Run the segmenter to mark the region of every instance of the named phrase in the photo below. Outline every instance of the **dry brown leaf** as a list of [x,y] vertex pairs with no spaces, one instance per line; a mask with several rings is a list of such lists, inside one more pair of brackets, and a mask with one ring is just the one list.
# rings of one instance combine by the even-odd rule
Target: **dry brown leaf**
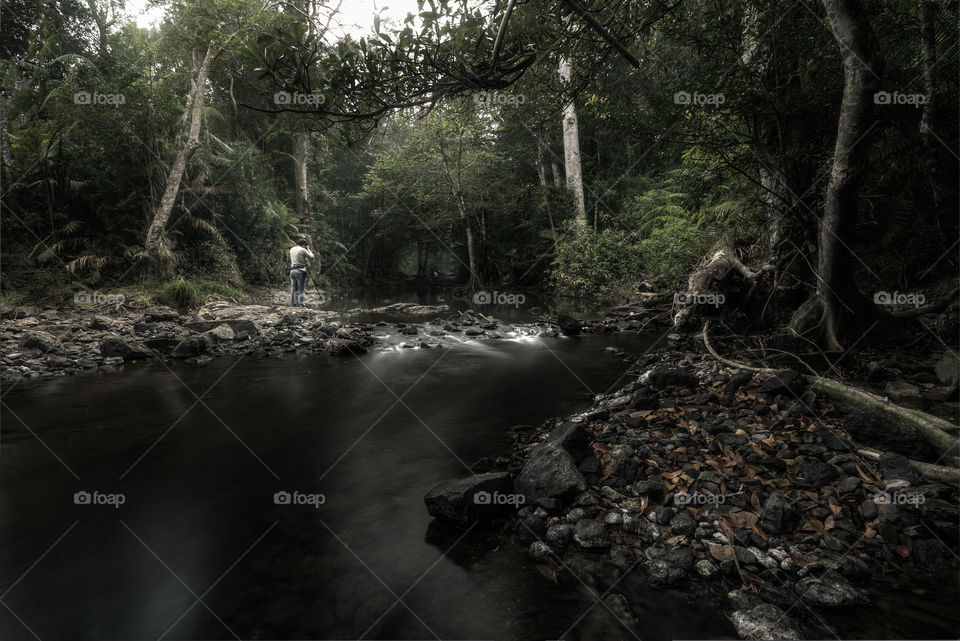
[[685,535],[677,535],[667,539],[665,542],[671,545],[687,540]]
[[732,526],[739,529],[751,529],[758,520],[759,519],[758,515],[751,512],[734,507],[727,514],[722,516],[721,518],[725,517]]
[[729,546],[716,544],[717,545],[710,545],[710,552],[713,558],[721,562],[734,560],[734,555],[733,551]]
[[652,414],[654,410],[641,410],[633,412],[628,415],[632,418],[636,418],[641,417],[645,418]]

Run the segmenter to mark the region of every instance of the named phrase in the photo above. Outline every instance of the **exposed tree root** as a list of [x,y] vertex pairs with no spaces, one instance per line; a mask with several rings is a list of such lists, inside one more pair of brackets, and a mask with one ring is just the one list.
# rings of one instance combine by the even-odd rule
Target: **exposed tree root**
[[[943,457],[956,457],[960,451],[957,435],[959,428],[948,421],[917,410],[903,408],[887,400],[878,398],[861,390],[847,386],[834,380],[818,376],[805,376],[811,388],[830,398],[843,411],[848,412],[856,409],[880,411],[893,422],[909,427],[923,440],[933,447]],[[750,371],[773,374],[783,371],[778,369],[752,367],[720,356],[709,342],[708,331],[710,322],[704,324],[702,335],[706,348],[713,357],[728,365]]]
[[[960,468],[939,465],[927,463],[910,459],[908,463],[911,468],[930,480],[953,484],[960,482]],[[856,452],[865,457],[874,460],[879,460],[883,453],[872,448],[858,447]]]

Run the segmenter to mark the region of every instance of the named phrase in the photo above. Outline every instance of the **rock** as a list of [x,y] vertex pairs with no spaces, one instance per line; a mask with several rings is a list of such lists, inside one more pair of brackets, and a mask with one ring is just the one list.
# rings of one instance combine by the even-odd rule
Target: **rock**
[[111,328],[113,324],[112,318],[102,315],[95,315],[90,321],[88,325],[89,328],[95,330],[107,330]]
[[541,561],[553,555],[553,552],[547,544],[538,540],[531,543],[527,552],[530,558],[536,561]]
[[806,579],[799,584],[798,591],[805,602],[830,607],[842,607],[865,601],[864,597],[838,573],[832,570],[827,570],[819,579],[812,577]]
[[125,362],[149,359],[153,357],[153,353],[145,346],[138,343],[130,343],[116,336],[110,336],[103,339],[100,344],[100,351],[101,355],[107,358],[114,357],[121,357]]
[[193,335],[185,338],[174,348],[171,354],[176,358],[187,358],[206,354],[209,349],[210,343],[210,338],[205,335]]
[[724,388],[724,394],[727,396],[732,396],[743,386],[750,382],[753,377],[753,372],[745,370],[741,370],[734,374],[727,383]]
[[837,469],[833,466],[817,458],[809,457],[804,457],[802,462],[800,462],[800,471],[806,481],[816,488],[822,487],[834,479],[839,475]]
[[513,512],[516,508],[518,501],[510,502],[498,502],[495,497],[508,496],[515,496],[509,474],[505,471],[488,473],[440,483],[435,486],[425,495],[424,500],[428,513],[435,518],[457,527],[464,528],[475,522],[492,522]]
[[559,315],[557,324],[559,325],[561,331],[564,335],[571,336],[580,334],[582,327],[581,322],[569,316],[561,314]]
[[327,342],[326,348],[328,353],[334,356],[359,355],[367,352],[367,348],[355,340],[334,339]]
[[144,317],[152,321],[156,321],[160,322],[167,321],[177,321],[180,317],[179,313],[175,310],[166,306],[152,306],[144,310]]
[[561,498],[586,490],[587,486],[572,457],[566,450],[554,443],[547,442],[535,446],[531,451],[528,459],[515,481],[515,488],[525,495],[530,502],[543,498]]
[[763,530],[769,534],[779,534],[791,532],[797,526],[797,519],[793,513],[790,504],[777,493],[773,492],[768,498],[764,505],[762,510],[760,523]]
[[712,562],[706,559],[701,559],[695,563],[695,570],[698,575],[706,579],[712,579],[719,572],[719,568]]
[[36,330],[26,332],[20,342],[20,348],[38,350],[43,354],[54,354],[62,352],[62,347],[58,339],[48,332]]
[[788,641],[799,641],[802,637],[791,620],[783,610],[773,604],[765,603],[748,610],[738,610],[732,614],[732,621],[740,637],[749,640],[774,639]]
[[920,391],[918,386],[909,383],[902,379],[896,379],[887,383],[884,389],[884,394],[892,400],[898,403],[913,404],[920,402]]
[[682,509],[669,521],[671,531],[675,534],[689,535],[695,530],[698,525],[687,509]]
[[596,520],[592,519],[582,519],[575,524],[573,534],[573,541],[580,549],[593,551],[596,550],[603,550],[609,548],[612,543],[608,533],[603,524]]
[[590,453],[590,443],[592,439],[591,434],[585,429],[581,423],[576,423],[568,421],[563,423],[555,428],[548,434],[546,442],[555,444],[561,447],[571,454],[575,461],[579,463],[584,461]]
[[947,349],[934,366],[934,371],[941,382],[948,387],[956,387],[958,384],[958,378],[960,378],[960,356]]
[[647,372],[641,376],[639,382],[643,383],[647,383],[655,389],[662,389],[668,386],[687,387],[696,387],[698,384],[698,380],[688,369],[660,366]]
[[235,331],[227,324],[222,324],[204,333],[217,341],[227,342],[235,340],[236,336]]
[[212,320],[191,321],[183,324],[185,328],[190,329],[199,333],[204,333],[222,325],[228,325],[233,331],[236,339],[240,340],[259,335],[260,331],[256,324],[252,320],[246,319],[216,319]]
[[545,536],[546,543],[556,550],[561,552],[568,545],[573,535],[574,529],[574,525],[566,523],[560,523],[550,526],[547,530]]
[[850,452],[854,451],[853,445],[848,441],[837,434],[829,428],[823,428],[818,431],[822,444],[832,450],[839,451]]
[[872,361],[866,364],[866,380],[869,382],[875,382],[883,377],[884,371],[882,363],[876,361]]
[[772,395],[780,394],[784,394],[791,397],[799,397],[808,386],[807,382],[804,376],[795,370],[787,370],[775,374],[763,382],[762,386],[762,390]]

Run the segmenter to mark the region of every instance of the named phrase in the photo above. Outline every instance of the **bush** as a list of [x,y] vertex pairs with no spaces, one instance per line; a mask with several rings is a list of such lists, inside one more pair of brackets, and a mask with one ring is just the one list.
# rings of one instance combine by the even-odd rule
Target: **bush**
[[167,282],[161,287],[156,299],[162,303],[173,307],[184,308],[198,307],[204,303],[208,295],[217,294],[238,299],[243,296],[243,291],[226,285],[201,279],[187,280],[180,277]]
[[627,233],[619,230],[607,229],[597,232],[590,228],[584,228],[576,231],[560,243],[551,276],[551,280],[560,293],[581,297],[608,298],[616,295],[638,278],[640,269],[640,254],[634,242]]
[[682,218],[667,218],[657,227],[652,230],[649,236],[640,243],[639,248],[642,269],[646,274],[657,275],[662,274],[672,283],[680,282],[693,268],[697,262],[709,249],[711,241],[709,232]]

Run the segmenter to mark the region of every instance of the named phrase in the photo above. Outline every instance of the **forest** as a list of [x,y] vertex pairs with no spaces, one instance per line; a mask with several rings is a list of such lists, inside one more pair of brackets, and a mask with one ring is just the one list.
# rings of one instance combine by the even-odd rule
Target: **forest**
[[[5,501],[0,628],[3,638],[377,638],[646,639],[957,638],[960,564],[960,182],[960,3],[951,0],[9,0],[0,5],[0,297]],[[80,578],[121,586],[56,611]],[[98,563],[109,539],[118,557]],[[160,504],[184,516],[167,522]]]

